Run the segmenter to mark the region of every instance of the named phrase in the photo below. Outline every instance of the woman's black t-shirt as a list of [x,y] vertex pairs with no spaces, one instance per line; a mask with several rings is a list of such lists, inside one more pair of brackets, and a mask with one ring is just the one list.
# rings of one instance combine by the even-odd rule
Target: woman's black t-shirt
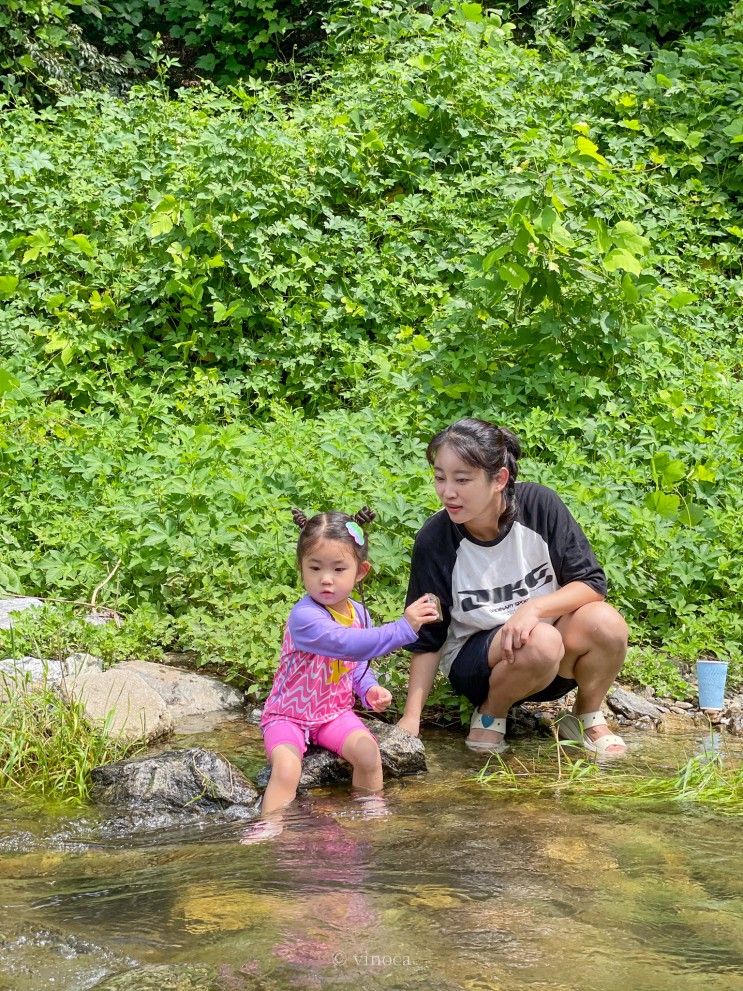
[[560,498],[550,489],[534,483],[518,483],[515,488],[517,511],[514,521],[494,541],[480,541],[471,536],[463,525],[454,524],[444,509],[430,518],[416,536],[407,599],[407,605],[425,593],[435,593],[441,601],[443,621],[422,626],[416,641],[405,648],[417,654],[442,650],[440,668],[446,676],[454,659],[464,643],[474,632],[501,626],[523,602],[555,591],[574,580],[583,582],[602,595],[606,595],[606,578],[582,530]]

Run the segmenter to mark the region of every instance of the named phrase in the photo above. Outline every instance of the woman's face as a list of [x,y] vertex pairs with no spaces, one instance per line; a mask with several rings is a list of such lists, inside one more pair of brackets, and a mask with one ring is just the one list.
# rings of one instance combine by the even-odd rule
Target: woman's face
[[436,454],[434,462],[434,483],[437,495],[453,522],[467,526],[476,538],[483,532],[488,540],[490,531],[497,530],[497,522],[503,508],[502,492],[508,480],[508,472],[504,467],[492,478],[483,469],[474,467],[466,462],[448,444],[443,444]]

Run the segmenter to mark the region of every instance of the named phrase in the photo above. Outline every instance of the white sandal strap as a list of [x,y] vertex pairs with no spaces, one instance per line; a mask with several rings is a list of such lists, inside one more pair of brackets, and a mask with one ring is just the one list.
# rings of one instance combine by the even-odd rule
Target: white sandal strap
[[504,717],[498,717],[480,714],[479,709],[475,709],[472,716],[470,724],[470,729],[478,729],[489,730],[506,735],[507,719]]
[[605,716],[601,710],[582,714],[575,714],[575,716],[582,724],[584,729],[589,729],[598,726],[607,725]]

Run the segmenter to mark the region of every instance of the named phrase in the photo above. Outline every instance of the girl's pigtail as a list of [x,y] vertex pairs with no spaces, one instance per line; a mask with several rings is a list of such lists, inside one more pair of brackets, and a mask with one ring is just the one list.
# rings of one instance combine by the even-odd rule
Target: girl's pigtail
[[364,506],[355,514],[353,518],[359,525],[363,527],[373,522],[376,517],[376,513],[367,506]]
[[307,518],[302,511],[296,508],[292,508],[292,515],[294,522],[301,531],[306,525],[308,521]]

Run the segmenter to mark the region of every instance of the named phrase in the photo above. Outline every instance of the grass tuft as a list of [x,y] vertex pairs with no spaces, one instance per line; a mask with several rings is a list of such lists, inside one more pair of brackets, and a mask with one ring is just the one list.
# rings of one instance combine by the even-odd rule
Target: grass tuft
[[524,798],[538,797],[568,799],[594,808],[619,804],[647,808],[702,808],[714,813],[729,816],[743,817],[743,765],[739,762],[732,762],[719,752],[692,756],[673,774],[658,777],[657,772],[623,771],[613,766],[604,766],[584,758],[573,760],[563,755],[556,771],[542,769],[535,763],[530,767],[517,759],[515,766],[496,755],[474,779],[494,795]]
[[77,702],[66,703],[48,683],[33,685],[28,677],[23,682],[3,677],[0,682],[0,791],[12,791],[24,798],[48,803],[83,804],[90,800],[91,771],[94,767],[121,759],[131,753],[137,745],[112,739],[109,732],[109,723],[97,729],[86,720],[82,706]]

